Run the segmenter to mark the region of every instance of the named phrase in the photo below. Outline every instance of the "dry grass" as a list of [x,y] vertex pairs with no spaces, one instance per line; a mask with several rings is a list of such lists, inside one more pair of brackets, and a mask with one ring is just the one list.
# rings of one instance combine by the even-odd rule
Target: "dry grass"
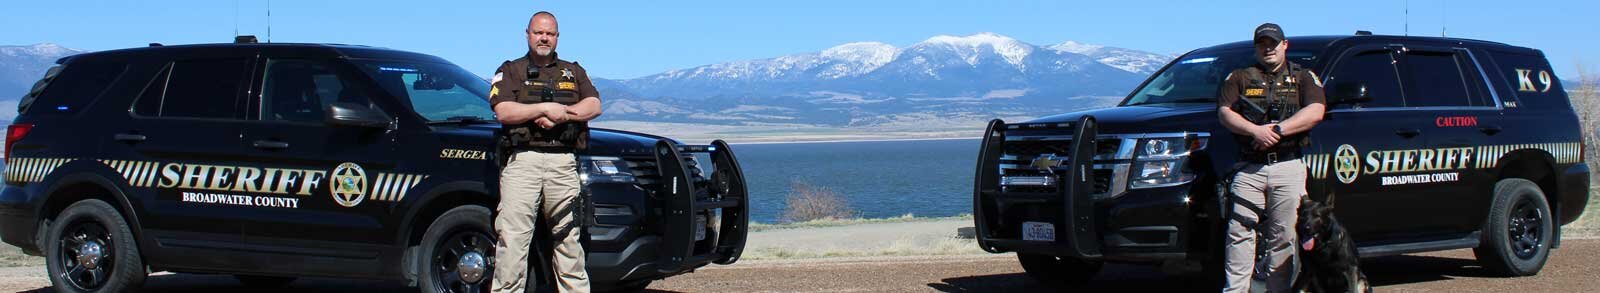
[[842,196],[825,186],[815,186],[804,181],[796,180],[791,182],[791,192],[786,196],[785,209],[780,220],[786,223],[802,222],[831,219],[850,219],[855,217],[857,213]]
[[750,232],[757,232],[790,229],[819,228],[847,226],[865,224],[895,223],[937,221],[954,220],[971,220],[973,215],[967,214],[963,214],[950,217],[917,217],[913,214],[905,214],[900,216],[887,218],[875,218],[871,219],[859,218],[838,219],[832,218],[826,219],[822,219],[800,222],[791,222],[776,224],[750,223]]
[[961,255],[976,254],[986,254],[977,245],[975,239],[962,239],[954,237],[946,237],[927,243],[910,239],[901,239],[876,249],[824,249],[814,250],[779,247],[763,247],[747,251],[743,254],[742,259],[759,260],[798,259],[844,257],[899,256]]

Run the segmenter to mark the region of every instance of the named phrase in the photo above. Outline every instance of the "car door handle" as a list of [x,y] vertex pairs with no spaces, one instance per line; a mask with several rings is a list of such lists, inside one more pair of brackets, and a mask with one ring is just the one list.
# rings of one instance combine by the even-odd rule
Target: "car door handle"
[[114,139],[119,141],[130,142],[139,142],[144,141],[148,138],[144,135],[138,134],[123,133],[114,134]]
[[1503,130],[1501,127],[1497,126],[1485,126],[1478,129],[1483,133],[1487,135],[1491,135],[1491,136],[1499,133]]
[[253,146],[256,148],[265,149],[285,149],[289,147],[289,143],[278,141],[258,140],[253,142]]
[[1412,138],[1417,136],[1421,134],[1421,131],[1417,129],[1400,129],[1395,131],[1395,134],[1405,138]]

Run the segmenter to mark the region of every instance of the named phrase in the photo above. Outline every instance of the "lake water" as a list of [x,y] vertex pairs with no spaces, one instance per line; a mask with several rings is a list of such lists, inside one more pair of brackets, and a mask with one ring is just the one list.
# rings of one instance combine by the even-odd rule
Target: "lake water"
[[952,216],[971,212],[972,180],[980,139],[953,139],[945,140],[843,142],[764,144],[736,144],[731,146],[740,160],[751,196],[751,221],[771,223],[780,220],[792,182],[802,181],[816,187],[825,187],[840,195],[863,218],[893,217],[909,213],[921,217]]
[[972,177],[979,139],[953,139],[947,140],[841,142],[763,144],[736,144],[732,146],[741,162],[751,195],[752,222],[776,223],[781,217],[792,182],[803,181],[815,187],[826,187],[841,196],[861,217],[872,218],[894,217],[910,213],[920,217],[952,216],[971,212]]

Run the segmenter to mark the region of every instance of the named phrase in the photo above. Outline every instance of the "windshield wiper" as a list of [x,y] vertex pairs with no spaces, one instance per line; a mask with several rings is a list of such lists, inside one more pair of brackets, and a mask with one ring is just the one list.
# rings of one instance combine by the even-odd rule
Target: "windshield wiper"
[[430,125],[457,124],[467,125],[474,124],[483,124],[490,123],[490,121],[477,116],[454,116],[440,121],[428,121],[427,124]]
[[1213,103],[1217,100],[1214,98],[1184,98],[1166,102],[1167,103],[1193,103],[1208,102]]

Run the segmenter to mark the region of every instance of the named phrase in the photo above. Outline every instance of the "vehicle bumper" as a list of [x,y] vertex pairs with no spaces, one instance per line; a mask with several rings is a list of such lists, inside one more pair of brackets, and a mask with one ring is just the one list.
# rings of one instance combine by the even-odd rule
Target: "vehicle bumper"
[[[1121,196],[1100,201],[1095,204],[1095,225],[1100,232],[1100,239],[1089,239],[1084,241],[1099,241],[1102,253],[1098,256],[1084,256],[1080,258],[1135,262],[1181,260],[1188,258],[1190,235],[1196,199],[1190,199],[1193,183],[1183,185],[1159,188],[1131,190]],[[994,237],[985,237],[984,242],[1002,252],[1011,252],[1067,256],[1075,256],[1066,246],[1056,243]],[[1020,218],[1013,218],[1003,222],[1020,223],[1027,220]]]
[[26,254],[38,256],[42,254],[37,243],[37,236],[39,232],[39,223],[34,211],[31,199],[23,189],[16,187],[9,186],[0,191],[0,239],[7,244],[18,247]]
[[1590,198],[1590,189],[1592,185],[1590,179],[1592,174],[1587,164],[1579,163],[1567,168],[1563,173],[1560,179],[1558,204],[1559,212],[1558,217],[1560,225],[1565,225],[1576,221],[1583,213]]

